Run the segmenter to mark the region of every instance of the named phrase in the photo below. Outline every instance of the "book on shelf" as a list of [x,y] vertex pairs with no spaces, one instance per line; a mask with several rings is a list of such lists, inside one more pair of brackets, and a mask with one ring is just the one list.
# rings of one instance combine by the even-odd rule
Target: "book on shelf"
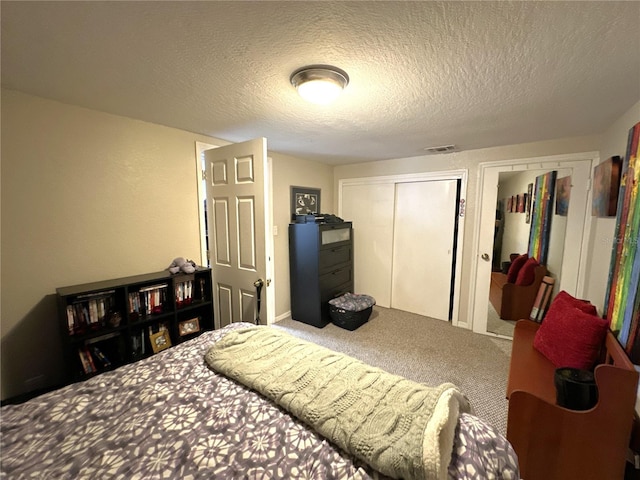
[[141,337],[138,335],[132,335],[131,340],[131,347],[134,357],[140,356],[142,354]]
[[98,370],[95,363],[92,355],[87,346],[86,345],[83,349],[88,361],[91,368],[91,372],[97,372]]
[[114,309],[115,305],[114,297],[111,292],[102,292],[98,294],[85,295],[77,296],[74,302],[66,306],[67,322],[69,333],[70,335],[82,333],[87,329],[95,329],[100,327],[106,325],[108,314]]
[[188,280],[176,283],[175,290],[175,297],[176,303],[178,307],[190,304],[192,300],[193,286],[193,280]]
[[95,371],[95,366],[92,366],[92,364],[85,348],[79,348],[78,350],[78,354],[85,374],[89,374]]
[[111,362],[104,354],[101,349],[96,346],[92,346],[91,349],[94,355],[102,365],[105,369],[111,366]]
[[92,324],[98,324],[100,320],[98,312],[98,302],[96,299],[92,299],[90,300],[89,301],[89,323]]
[[550,303],[555,281],[552,277],[545,275],[540,286],[529,318],[533,321],[541,323],[548,308]]
[[131,345],[133,354],[137,357],[145,355],[146,351],[146,346],[145,331],[140,329],[140,332],[131,335]]
[[67,305],[66,308],[67,319],[68,329],[69,334],[72,335],[75,333],[76,324],[75,320],[74,309],[73,305]]
[[128,297],[129,305],[129,313],[135,317],[135,314],[142,315],[148,315],[162,313],[166,302],[168,285],[166,284],[160,284],[142,288],[135,292],[130,292]]

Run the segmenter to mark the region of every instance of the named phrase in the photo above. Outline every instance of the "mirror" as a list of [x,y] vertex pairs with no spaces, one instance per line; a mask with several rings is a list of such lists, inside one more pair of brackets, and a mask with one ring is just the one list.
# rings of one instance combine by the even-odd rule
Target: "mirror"
[[[535,192],[536,177],[551,171],[547,170],[532,170],[500,172],[497,197],[491,275],[491,286],[487,317],[487,332],[506,337],[512,337],[515,324],[518,319],[500,318],[500,302],[501,296],[496,289],[504,282],[510,265],[512,254],[522,254],[528,252],[532,216],[534,203],[531,199]],[[556,282],[556,289],[559,284],[564,254],[564,248],[568,210],[561,207],[558,211],[556,197],[551,206],[552,210],[546,266],[549,274]],[[571,168],[558,168],[556,186],[562,181],[570,183]]]

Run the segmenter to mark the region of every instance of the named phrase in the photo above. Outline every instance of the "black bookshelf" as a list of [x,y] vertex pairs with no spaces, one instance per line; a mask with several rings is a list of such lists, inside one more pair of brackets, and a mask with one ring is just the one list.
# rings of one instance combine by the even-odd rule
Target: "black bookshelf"
[[57,292],[59,321],[68,382],[75,382],[144,358],[199,335],[204,331],[214,329],[211,275],[211,268],[197,267],[195,272],[190,274],[182,273],[175,274],[165,271],[58,288]]

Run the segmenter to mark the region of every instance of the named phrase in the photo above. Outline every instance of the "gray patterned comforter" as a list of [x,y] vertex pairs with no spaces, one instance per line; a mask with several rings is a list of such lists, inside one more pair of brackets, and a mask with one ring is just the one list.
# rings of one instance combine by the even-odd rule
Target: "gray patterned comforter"
[[[340,450],[266,399],[229,379],[210,370],[204,362],[204,356],[211,344],[233,329],[244,328],[248,324],[235,324],[217,331],[206,332],[197,338],[138,362],[41,396],[20,405],[4,406],[0,411],[0,478],[127,479],[368,479],[385,477]],[[493,428],[472,415],[462,414],[457,425],[449,477],[456,479],[518,479],[516,456],[506,439]]]

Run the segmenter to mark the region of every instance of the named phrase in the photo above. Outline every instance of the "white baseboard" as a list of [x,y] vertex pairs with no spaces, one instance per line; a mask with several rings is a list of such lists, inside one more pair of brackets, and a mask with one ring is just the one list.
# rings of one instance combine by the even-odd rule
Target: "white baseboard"
[[282,320],[289,319],[291,318],[291,312],[289,311],[286,312],[280,315],[275,318],[274,323],[276,323]]

